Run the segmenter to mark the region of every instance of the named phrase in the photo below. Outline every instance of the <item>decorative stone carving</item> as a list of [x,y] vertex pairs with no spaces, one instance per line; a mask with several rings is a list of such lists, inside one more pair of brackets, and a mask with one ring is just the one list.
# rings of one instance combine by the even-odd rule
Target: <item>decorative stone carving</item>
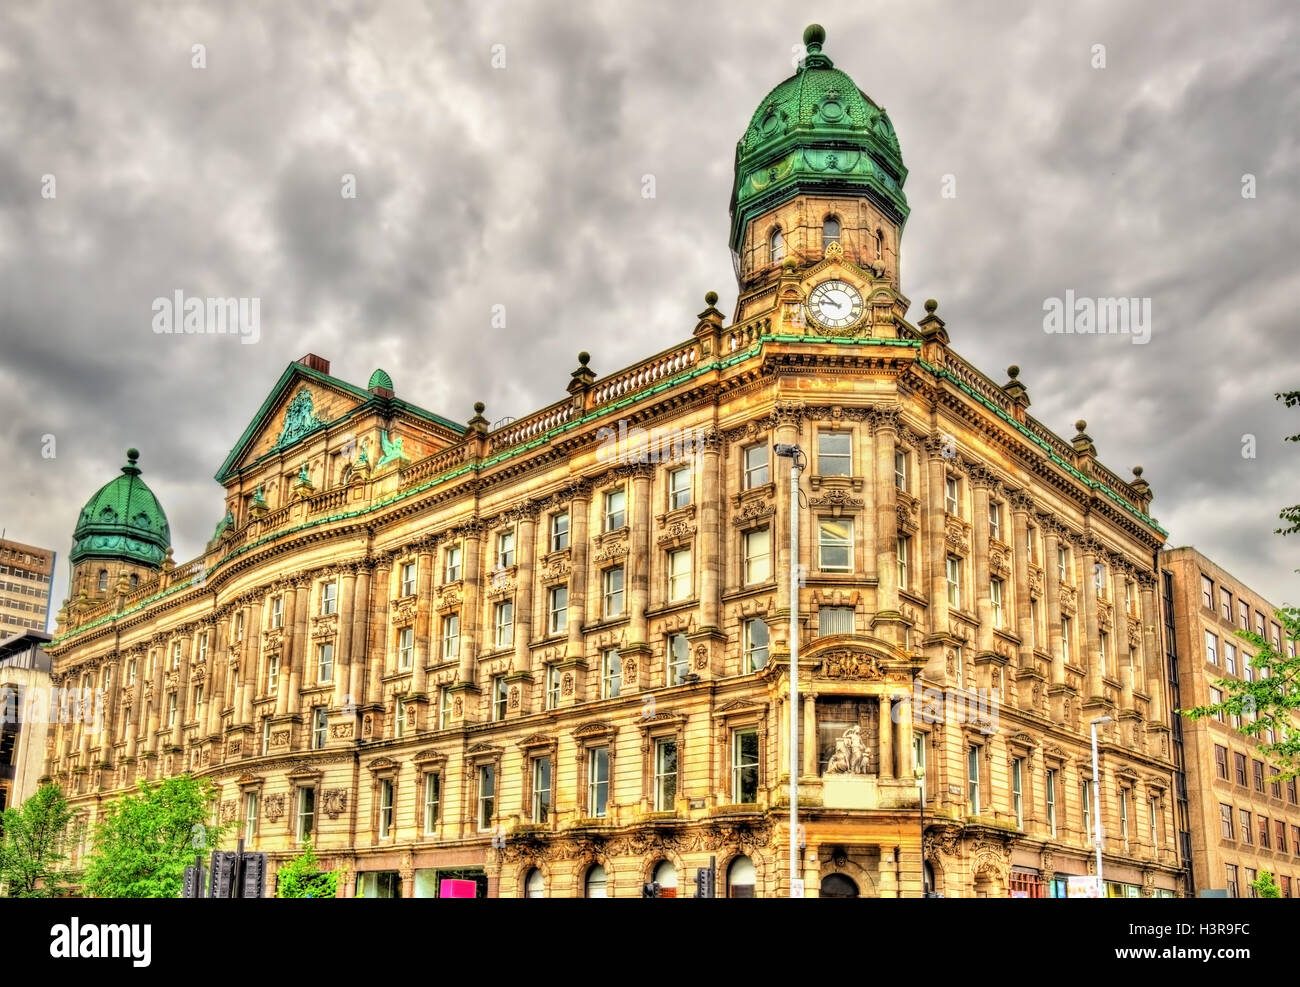
[[563,695],[568,696],[573,694],[575,685],[575,680],[572,672],[565,672],[561,681],[561,690]]
[[836,739],[836,747],[827,764],[824,775],[848,774],[863,775],[870,773],[871,768],[868,748],[861,736],[861,730],[857,724],[847,728],[841,736]]
[[348,739],[352,737],[354,732],[354,724],[350,722],[333,724],[330,727],[330,737],[338,739]]
[[878,681],[883,679],[883,673],[877,656],[863,652],[844,649],[828,653],[822,661],[819,675],[826,679],[853,679],[869,681]]
[[657,538],[658,545],[663,545],[692,538],[697,533],[697,526],[694,521],[682,517],[670,523],[664,533]]
[[566,553],[547,558],[543,563],[541,570],[542,580],[546,582],[562,580],[569,577],[573,568],[569,557]]
[[270,737],[269,746],[272,750],[283,749],[288,749],[290,742],[290,731],[286,730],[273,732]]
[[510,687],[508,694],[508,708],[512,710],[518,710],[520,707],[521,696],[519,687],[516,685]]
[[1069,615],[1074,615],[1077,611],[1077,594],[1075,588],[1067,584],[1059,583],[1058,594],[1062,611]]
[[343,789],[329,789],[324,792],[322,798],[322,809],[331,819],[335,819],[346,810],[347,800],[347,791]]
[[853,509],[864,507],[864,499],[850,496],[847,490],[840,488],[830,488],[820,497],[810,499],[811,507],[829,507]]
[[223,824],[232,822],[235,818],[236,812],[236,802],[232,800],[221,801],[220,812],[220,820]]
[[745,502],[733,515],[733,524],[740,526],[745,526],[759,522],[775,515],[775,505],[767,500],[756,498]]
[[265,796],[263,801],[264,805],[264,814],[267,820],[272,823],[276,823],[284,816],[285,808],[285,794],[272,794]]

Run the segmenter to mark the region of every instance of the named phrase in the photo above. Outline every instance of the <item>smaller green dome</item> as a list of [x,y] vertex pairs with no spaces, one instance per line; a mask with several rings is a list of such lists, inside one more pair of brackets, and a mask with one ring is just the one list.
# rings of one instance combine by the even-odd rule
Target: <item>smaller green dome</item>
[[389,374],[382,369],[376,369],[372,374],[369,380],[368,386],[368,390],[373,390],[377,388],[382,388],[390,391],[394,390],[393,380]]
[[170,530],[165,514],[153,493],[140,477],[141,471],[137,465],[139,450],[127,449],[128,463],[121,468],[122,474],[99,489],[83,507],[73,534],[74,543],[70,557],[72,565],[91,558],[114,559],[158,568],[170,546]]

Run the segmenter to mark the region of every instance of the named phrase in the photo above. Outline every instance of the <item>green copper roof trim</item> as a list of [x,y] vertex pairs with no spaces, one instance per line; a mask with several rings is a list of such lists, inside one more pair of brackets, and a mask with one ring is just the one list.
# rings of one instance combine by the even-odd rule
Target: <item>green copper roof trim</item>
[[[290,364],[280,376],[227,456],[214,477],[221,484],[234,473],[234,464],[246,448],[253,436],[266,421],[271,409],[285,393],[291,380],[296,376],[306,377],[319,383],[341,389],[359,399],[361,404],[339,417],[300,436],[297,442],[321,428],[338,424],[370,407],[377,407],[382,401],[386,406],[408,411],[417,416],[451,430],[458,435],[465,434],[465,427],[416,405],[398,398],[382,399],[368,391],[300,363]],[[272,449],[248,466],[254,466],[273,456],[277,456],[295,442]]]
[[[260,546],[300,531],[325,524],[364,516],[470,473],[474,473],[543,445],[556,435],[575,429],[672,386],[715,370],[725,369],[759,354],[767,342],[797,342],[848,346],[873,345],[919,349],[922,341],[907,339],[847,338],[783,335],[760,335],[753,344],[726,357],[704,363],[646,389],[634,393],[614,403],[603,405],[570,422],[559,425],[525,444],[510,447],[478,463],[469,463],[435,476],[418,486],[395,494],[357,510],[328,515],[288,528],[277,529],[221,558],[208,573],[209,577],[227,563]],[[917,363],[937,378],[948,380],[1048,454],[1052,461],[1088,488],[1100,490],[1118,505],[1167,538],[1168,533],[1147,515],[1126,502],[1101,482],[1088,478],[1053,452],[1048,444],[947,371],[932,365],[918,357]],[[160,593],[119,614],[107,615],[55,639],[51,644],[58,644],[82,632],[129,615],[158,600],[190,587],[192,580]]]

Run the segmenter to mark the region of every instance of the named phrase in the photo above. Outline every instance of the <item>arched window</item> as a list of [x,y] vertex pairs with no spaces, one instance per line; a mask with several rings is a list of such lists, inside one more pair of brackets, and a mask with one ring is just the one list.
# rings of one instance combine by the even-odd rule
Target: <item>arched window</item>
[[882,230],[878,228],[875,232],[874,236],[875,246],[874,244],[875,254],[875,260],[883,260],[883,247],[884,239]]
[[785,246],[783,234],[779,227],[772,231],[769,241],[770,264],[779,264],[784,260],[785,254]]
[[108,573],[106,569],[100,569],[98,575],[98,591],[102,592],[106,592],[108,588]]
[[607,898],[606,885],[607,881],[605,868],[597,863],[588,870],[585,882],[585,896],[589,898]]
[[847,876],[833,872],[822,879],[820,887],[820,897],[827,898],[855,898],[859,896],[859,890],[855,882]]
[[754,898],[755,880],[755,870],[752,860],[747,856],[738,856],[729,865],[727,873],[727,893],[729,898]]
[[828,216],[824,219],[822,236],[823,238],[823,249],[833,243],[840,243],[841,233],[841,228],[839,220],[833,216]]
[[534,868],[529,871],[525,881],[525,898],[540,898],[544,897],[544,878],[539,868]]
[[660,862],[654,869],[652,880],[659,885],[659,898],[673,898],[677,897],[678,880],[675,865],[671,862],[666,860]]
[[138,574],[131,574],[129,578],[129,584],[131,589],[134,590],[138,588],[139,582],[139,578]]

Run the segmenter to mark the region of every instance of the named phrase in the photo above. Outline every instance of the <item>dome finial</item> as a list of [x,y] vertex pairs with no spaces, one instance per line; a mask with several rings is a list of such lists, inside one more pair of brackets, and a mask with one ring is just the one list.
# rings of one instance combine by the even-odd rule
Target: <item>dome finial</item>
[[819,51],[826,38],[826,33],[824,28],[819,24],[814,23],[807,26],[803,33],[803,41],[810,51],[814,52]]
[[137,464],[138,459],[140,454],[138,449],[131,447],[126,451],[128,463],[120,468],[124,474],[131,475],[139,475],[141,472]]

